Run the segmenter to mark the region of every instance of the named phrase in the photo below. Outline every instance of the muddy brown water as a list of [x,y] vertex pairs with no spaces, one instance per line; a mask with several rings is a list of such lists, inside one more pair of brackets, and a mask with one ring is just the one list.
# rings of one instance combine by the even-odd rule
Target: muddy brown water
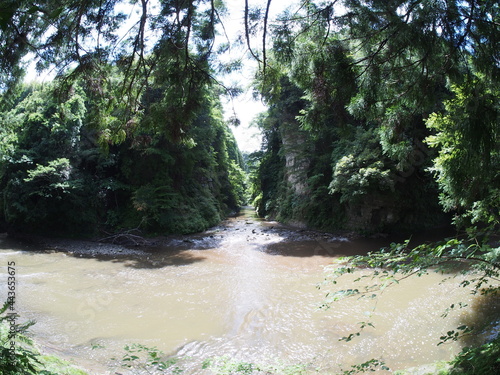
[[[135,343],[157,348],[170,355],[188,359],[181,363],[186,374],[211,373],[200,369],[204,359],[226,356],[231,359],[262,364],[303,364],[313,372],[319,368],[321,373],[332,374],[373,358],[382,359],[393,371],[449,359],[460,350],[461,342],[437,346],[441,334],[488,313],[484,303],[459,286],[462,276],[443,281],[443,275],[433,273],[423,277],[412,277],[384,291],[377,300],[348,299],[332,304],[329,310],[319,309],[332,287],[324,286],[318,289],[327,274],[325,270],[337,257],[375,250],[388,240],[355,240],[312,232],[295,230],[257,219],[252,210],[247,209],[220,226],[202,234],[171,238],[160,245],[141,249],[119,249],[103,256],[105,245],[87,243],[81,250],[74,243],[68,252],[29,247],[3,237],[0,241],[0,261],[5,269],[8,261],[15,261],[17,274],[16,307],[22,319],[34,319],[38,323],[30,329],[43,350],[66,358],[95,374],[115,374],[116,362],[112,358],[121,357],[125,345]],[[369,322],[374,324],[350,342],[338,340],[358,330],[358,322]],[[446,308],[460,301],[470,306],[454,311],[445,319],[441,317]],[[359,274],[343,279],[335,288],[348,288]],[[6,294],[6,275],[2,274],[1,293]]]

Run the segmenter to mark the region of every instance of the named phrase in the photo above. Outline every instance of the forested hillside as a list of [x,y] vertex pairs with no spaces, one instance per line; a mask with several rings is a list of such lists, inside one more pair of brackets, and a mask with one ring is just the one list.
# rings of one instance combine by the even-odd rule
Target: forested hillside
[[[245,179],[242,158],[230,129],[224,121],[219,97],[224,90],[213,77],[211,58],[216,24],[216,6],[196,9],[200,2],[166,2],[153,9],[144,0],[133,12],[131,7],[116,1],[3,2],[0,21],[1,85],[0,127],[1,141],[0,181],[2,222],[5,230],[77,236],[134,229],[153,234],[196,232],[216,224],[230,212],[238,209],[243,202]],[[27,53],[33,54],[37,69],[57,71],[55,80],[42,84],[22,83],[24,64],[22,60]],[[121,28],[127,19],[127,9],[135,22],[124,36]]]
[[303,2],[302,7],[283,12],[269,29],[270,46],[256,79],[256,87],[269,105],[269,112],[258,121],[264,133],[262,160],[255,181],[254,200],[260,214],[297,224],[326,229],[345,229],[370,232],[384,230],[412,230],[441,225],[451,221],[463,225],[498,222],[500,197],[499,152],[499,88],[500,59],[499,6],[497,2],[413,1],[344,1],[340,2]]
[[56,100],[58,94],[54,85],[35,85],[23,86],[11,109],[2,113],[2,145],[3,151],[1,187],[2,193],[1,209],[8,229],[36,233],[67,235],[93,235],[100,229],[112,231],[135,228],[152,233],[182,233],[200,231],[216,224],[229,212],[236,210],[242,203],[244,191],[244,178],[241,157],[233,136],[222,118],[221,109],[212,88],[207,89],[189,128],[180,140],[174,140],[166,131],[159,111],[165,110],[155,97],[160,98],[162,87],[150,91],[144,102],[145,114],[137,125],[130,121],[121,141],[111,143],[102,139],[108,135],[100,131],[95,123],[96,109],[89,92],[76,82],[62,100]]

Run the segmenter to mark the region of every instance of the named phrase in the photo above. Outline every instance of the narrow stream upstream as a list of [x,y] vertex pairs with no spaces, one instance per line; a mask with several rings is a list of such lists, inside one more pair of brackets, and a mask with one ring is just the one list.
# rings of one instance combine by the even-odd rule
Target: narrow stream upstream
[[[375,250],[383,243],[373,240],[355,240],[288,229],[277,224],[256,219],[252,210],[246,209],[220,226],[202,234],[173,238],[165,245],[131,250],[112,256],[99,256],[101,244],[81,252],[47,251],[27,247],[6,238],[0,240],[0,263],[6,266],[8,261],[15,261],[17,268],[17,308],[22,318],[37,320],[32,332],[44,350],[71,360],[95,374],[115,374],[108,366],[114,363],[110,358],[122,356],[124,345],[135,343],[156,346],[167,354],[190,358],[183,364],[184,374],[202,374],[201,364],[205,359],[223,356],[261,364],[306,364],[312,370],[319,367],[322,373],[335,373],[352,365],[376,358],[382,359],[393,371],[447,359],[460,350],[460,342],[437,346],[441,334],[473,319],[482,312],[481,301],[473,299],[467,290],[459,287],[461,276],[442,283],[444,276],[436,274],[408,279],[399,285],[385,291],[377,301],[348,299],[334,304],[329,310],[319,309],[328,290],[316,288],[325,278],[325,269],[336,257]],[[358,331],[358,322],[369,321],[375,324],[350,342],[338,341],[343,337]],[[470,307],[453,313],[444,320],[441,316],[446,308],[459,301],[468,303]],[[5,295],[7,281],[1,281],[0,292]]]

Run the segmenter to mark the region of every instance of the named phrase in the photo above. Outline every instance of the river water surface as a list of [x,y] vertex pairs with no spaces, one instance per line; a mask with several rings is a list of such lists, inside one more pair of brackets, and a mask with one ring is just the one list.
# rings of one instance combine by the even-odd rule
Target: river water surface
[[[411,278],[387,290],[376,300],[349,299],[334,303],[329,309],[319,309],[332,286],[319,286],[326,277],[325,269],[338,257],[377,249],[382,242],[373,240],[356,240],[281,227],[277,224],[256,219],[252,210],[247,209],[221,226],[202,234],[172,238],[161,245],[119,253],[114,256],[99,256],[101,244],[82,252],[52,251],[30,248],[5,238],[1,239],[0,262],[16,261],[17,270],[17,309],[23,319],[33,319],[38,322],[31,330],[43,350],[69,359],[96,374],[115,374],[113,357],[121,356],[125,345],[133,343],[155,346],[167,354],[188,358],[183,365],[186,373],[204,373],[200,365],[204,359],[226,356],[236,360],[267,364],[303,364],[313,372],[317,369],[329,374],[373,358],[381,359],[393,370],[401,369],[449,359],[460,350],[460,342],[437,346],[442,334],[481,315],[483,304],[459,286],[461,276],[442,283],[444,276],[436,274]],[[338,340],[358,330],[358,322],[369,322],[374,324],[350,342]],[[441,317],[446,308],[459,301],[470,304],[468,308],[452,313],[445,319]],[[339,290],[349,286],[356,275],[336,286]],[[1,292],[6,293],[6,282],[2,281]]]

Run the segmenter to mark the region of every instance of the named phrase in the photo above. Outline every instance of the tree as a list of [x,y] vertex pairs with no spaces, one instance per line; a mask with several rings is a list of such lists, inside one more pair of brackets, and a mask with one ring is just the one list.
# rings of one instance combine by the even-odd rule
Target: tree
[[439,154],[434,160],[433,169],[442,192],[441,197],[441,202],[445,210],[455,212],[457,224],[468,225],[482,223],[495,226],[500,222],[500,159],[499,126],[500,112],[499,108],[500,96],[498,89],[485,80],[485,76],[479,74],[470,78],[461,85],[453,85],[451,89],[453,94],[452,98],[444,102],[445,111],[438,113],[434,113],[427,119],[427,124],[435,133],[427,138],[428,144],[439,149]]
[[28,89],[23,99],[10,111],[6,113],[2,128],[11,130],[10,143],[4,143],[7,152],[2,154],[0,181],[2,192],[2,207],[5,220],[18,229],[56,231],[62,233],[80,228],[91,228],[95,219],[94,214],[98,204],[97,200],[86,201],[90,189],[99,186],[94,180],[92,184],[87,184],[84,176],[75,167],[79,159],[81,131],[86,114],[85,95],[81,89],[76,88],[74,93],[59,105],[52,100],[53,87]]
[[[141,101],[152,82],[160,80],[173,89],[163,91],[165,101],[169,102],[178,118],[171,117],[170,131],[173,137],[180,137],[188,124],[192,111],[199,103],[198,87],[213,79],[210,62],[216,33],[215,29],[224,6],[220,1],[210,1],[208,5],[202,0],[178,1],[161,1],[156,8],[149,0],[124,1],[118,0],[87,0],[83,1],[65,0],[61,2],[4,1],[0,23],[0,63],[2,100],[6,100],[21,78],[25,58],[32,55],[38,70],[56,69],[62,91],[68,91],[75,80],[81,79],[89,89],[93,91],[94,101],[101,98],[104,116],[97,114],[96,118],[108,117],[106,112],[110,107],[123,106],[122,110],[115,113],[114,117],[119,124],[109,128],[106,122],[102,124],[110,135],[108,141],[123,141],[123,133],[131,122],[136,122],[144,110]],[[111,69],[117,69],[121,74],[110,73]],[[129,30],[123,31],[125,25],[131,25]],[[162,66],[161,72],[157,68],[158,64]]]

